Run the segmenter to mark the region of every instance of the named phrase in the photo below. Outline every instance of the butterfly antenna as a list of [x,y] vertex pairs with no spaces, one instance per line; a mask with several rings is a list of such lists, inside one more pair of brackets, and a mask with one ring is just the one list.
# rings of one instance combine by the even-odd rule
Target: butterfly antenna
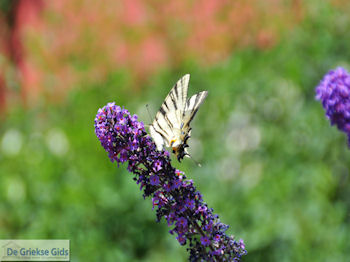
[[187,154],[187,155],[190,159],[191,157],[191,159],[198,167],[202,167],[202,165],[198,162],[188,153]]

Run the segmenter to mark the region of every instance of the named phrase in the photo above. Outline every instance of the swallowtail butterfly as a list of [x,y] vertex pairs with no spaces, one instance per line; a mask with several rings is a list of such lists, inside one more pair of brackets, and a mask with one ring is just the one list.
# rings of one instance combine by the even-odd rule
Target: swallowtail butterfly
[[150,126],[150,133],[159,151],[165,147],[171,147],[179,162],[186,156],[191,157],[187,151],[188,146],[187,142],[191,135],[191,129],[190,124],[197,112],[200,106],[207,96],[208,92],[207,91],[203,91],[196,94],[187,99],[187,94],[190,75],[188,74],[179,79],[170,91],[157,113],[153,122]]

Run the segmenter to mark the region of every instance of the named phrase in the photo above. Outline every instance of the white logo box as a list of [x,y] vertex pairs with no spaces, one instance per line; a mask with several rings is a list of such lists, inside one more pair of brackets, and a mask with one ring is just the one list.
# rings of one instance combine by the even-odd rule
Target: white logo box
[[23,240],[8,239],[4,240],[0,240],[0,261],[70,261],[70,240],[55,240],[51,239],[31,240]]

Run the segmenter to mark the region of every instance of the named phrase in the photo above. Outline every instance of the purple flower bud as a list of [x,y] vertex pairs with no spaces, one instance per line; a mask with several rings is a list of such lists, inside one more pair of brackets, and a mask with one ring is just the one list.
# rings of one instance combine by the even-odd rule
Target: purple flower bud
[[160,171],[158,170],[162,169],[161,161],[157,160],[154,162],[154,170],[156,171]]
[[[213,250],[212,254],[218,256],[223,254],[224,253],[222,249],[218,249],[214,251]],[[237,260],[232,260],[235,261]]]
[[218,242],[219,240],[220,242],[220,234],[219,236],[218,234],[214,236],[214,240]]
[[155,186],[159,185],[159,177],[156,175],[151,175],[150,178],[150,184]]
[[208,237],[204,236],[203,237],[202,235],[201,240],[202,245],[207,246],[209,246],[211,242],[210,241]]
[[175,217],[175,213],[173,212],[172,211],[169,215],[165,215],[166,221],[167,219],[168,226],[173,225]]
[[338,129],[346,133],[348,137],[348,144],[350,148],[350,132],[348,126],[350,123],[350,75],[344,68],[339,67],[334,70],[329,71],[324,77],[320,84],[316,88],[316,99],[321,101],[326,113],[327,118],[330,119],[331,125],[336,125]]
[[164,189],[168,192],[172,191],[173,188],[172,187],[170,183],[166,183],[164,186]]
[[179,242],[181,245],[187,244],[186,243],[186,238],[184,234],[179,234],[176,238]]
[[[242,255],[247,253],[243,241],[237,243],[233,237],[225,234],[228,226],[219,221],[218,215],[214,214],[213,209],[208,208],[201,195],[194,185],[192,180],[187,180],[184,173],[172,167],[168,151],[158,151],[152,139],[145,131],[143,123],[138,121],[136,115],[131,116],[127,109],[122,109],[114,103],[108,103],[105,107],[99,109],[95,119],[95,132],[97,136],[112,162],[116,161],[118,165],[122,163],[127,163],[127,169],[135,175],[134,179],[143,191],[144,198],[151,196],[153,207],[156,211],[157,221],[164,217],[167,221],[169,227],[173,227],[169,232],[177,235],[177,239],[181,245],[189,244],[188,250],[190,254],[189,261],[239,261]],[[350,110],[350,102],[344,107],[339,108],[339,110]],[[342,96],[346,96],[346,92],[342,90]]]
[[194,200],[188,199],[186,199],[185,202],[185,206],[190,209],[194,209],[195,205]]
[[198,209],[199,212],[203,212],[204,213],[207,209],[207,207],[205,206],[199,206]]
[[180,187],[182,183],[181,180],[182,179],[176,179],[173,181],[172,190],[174,190]]
[[187,222],[186,218],[182,217],[180,217],[177,222],[176,225],[177,226],[180,228],[184,228],[183,229],[187,227]]
[[245,245],[243,239],[240,239],[239,242],[239,246],[243,249],[245,249]]

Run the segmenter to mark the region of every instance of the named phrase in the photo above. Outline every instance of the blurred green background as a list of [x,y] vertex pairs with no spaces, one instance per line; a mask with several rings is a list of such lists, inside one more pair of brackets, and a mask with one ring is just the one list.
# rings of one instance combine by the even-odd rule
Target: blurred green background
[[124,166],[119,168],[110,162],[94,133],[93,121],[98,109],[111,101],[124,106],[147,124],[151,122],[145,106],[149,104],[153,115],[173,84],[185,73],[191,73],[189,95],[205,89],[210,93],[193,123],[190,152],[204,167],[199,168],[189,160],[173,164],[192,178],[208,204],[230,228],[228,233],[245,240],[248,255],[242,261],[350,261],[350,194],[349,171],[350,155],[345,135],[329,125],[320,103],[314,100],[314,88],[329,69],[340,66],[350,69],[350,7],[348,1],[238,1],[233,4],[228,1],[181,1],[174,3],[160,3],[156,1],[107,1],[99,6],[93,1],[5,1],[1,0],[0,88],[1,112],[0,139],[0,238],[5,239],[71,239],[71,261],[187,261],[186,248],[179,245],[164,221],[157,225],[150,198],[144,201],[141,193]]

